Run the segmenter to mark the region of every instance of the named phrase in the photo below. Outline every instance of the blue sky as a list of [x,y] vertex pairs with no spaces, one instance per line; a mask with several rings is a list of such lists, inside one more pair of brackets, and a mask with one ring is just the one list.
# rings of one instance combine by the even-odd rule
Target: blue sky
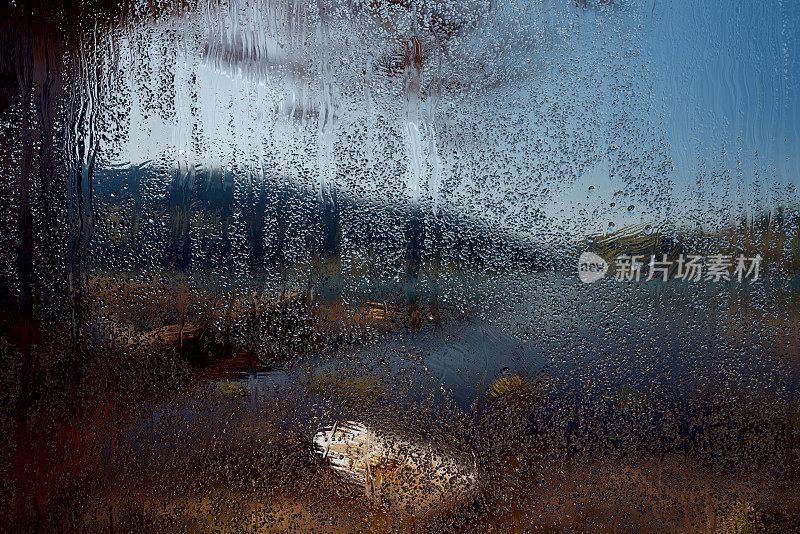
[[[584,9],[567,0],[544,2],[493,2],[490,6],[474,0],[450,17],[463,23],[459,33],[444,40],[418,25],[419,13],[393,12],[345,17],[333,1],[324,22],[313,6],[283,12],[267,0],[253,7],[212,10],[117,35],[113,46],[115,77],[126,89],[103,109],[124,109],[128,119],[103,150],[107,162],[173,166],[178,162],[236,169],[239,188],[262,180],[286,180],[312,189],[332,185],[353,196],[457,211],[531,238],[603,232],[641,221],[668,228],[677,225],[719,225],[746,213],[795,201],[800,175],[800,75],[798,41],[800,8],[791,1],[712,2],[668,1],[627,2],[612,9]],[[412,36],[427,56],[420,75],[382,72],[382,59],[396,56]],[[153,182],[154,192],[167,185]]]

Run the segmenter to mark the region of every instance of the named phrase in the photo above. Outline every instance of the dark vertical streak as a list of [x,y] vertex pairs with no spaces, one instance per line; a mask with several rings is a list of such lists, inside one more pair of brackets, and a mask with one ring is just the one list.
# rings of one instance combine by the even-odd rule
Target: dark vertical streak
[[71,377],[74,395],[81,378],[86,355],[85,316],[86,252],[92,239],[93,211],[93,177],[97,145],[95,134],[94,108],[97,104],[97,92],[99,84],[99,71],[93,64],[93,46],[78,46],[80,56],[74,58],[74,67],[86,61],[86,66],[83,70],[86,79],[80,77],[72,82],[81,86],[74,97],[68,124],[72,135],[67,137],[67,151],[75,160],[70,164],[69,197],[72,204],[70,242],[71,303],[73,319]]
[[18,180],[20,198],[18,220],[18,242],[16,267],[19,284],[19,335],[22,361],[21,366],[20,389],[16,412],[17,421],[20,426],[24,426],[27,407],[32,389],[32,367],[33,285],[33,220],[31,206],[31,177],[33,173],[33,161],[34,147],[33,132],[35,127],[30,109],[32,86],[32,68],[33,62],[32,29],[29,24],[27,37],[17,49],[17,75],[23,100],[22,128],[24,132],[24,150]]

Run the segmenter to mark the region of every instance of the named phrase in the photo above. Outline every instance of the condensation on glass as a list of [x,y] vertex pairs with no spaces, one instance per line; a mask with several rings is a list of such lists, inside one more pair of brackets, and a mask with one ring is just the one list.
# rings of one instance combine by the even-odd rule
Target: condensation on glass
[[1,9],[0,84],[0,519],[16,532],[800,532],[800,90],[799,7],[791,1],[697,2],[674,0],[324,0],[16,1]]

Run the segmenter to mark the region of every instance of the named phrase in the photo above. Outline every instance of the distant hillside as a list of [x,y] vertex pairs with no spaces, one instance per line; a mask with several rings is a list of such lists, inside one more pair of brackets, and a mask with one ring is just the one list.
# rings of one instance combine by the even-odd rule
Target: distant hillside
[[759,255],[763,258],[761,273],[774,274],[800,275],[800,208],[780,207],[770,212],[763,212],[749,219],[744,219],[735,224],[708,231],[678,231],[671,234],[664,233],[645,224],[631,225],[609,234],[589,236],[585,241],[583,249],[595,252],[610,262],[620,255],[641,255],[648,259],[650,255],[667,254],[669,259],[674,261],[680,254],[691,254],[705,256],[712,254],[727,254],[735,257],[743,253],[747,258]]
[[[261,185],[235,190],[235,176],[228,172],[196,171],[190,181],[160,175],[145,167],[127,167],[120,169],[101,169],[95,172],[97,180],[93,253],[96,260],[110,267],[124,260],[133,268],[156,263],[179,268],[211,266],[229,261],[232,256],[246,255],[251,268],[270,267],[292,259],[298,253],[335,257],[345,248],[380,250],[384,255],[405,257],[412,272],[422,261],[435,260],[490,271],[521,267],[539,270],[546,269],[540,247],[492,227],[487,223],[440,210],[435,213],[430,209],[401,202],[391,205],[353,198],[333,190],[323,194],[286,185]],[[148,191],[148,184],[166,182],[161,194]],[[158,258],[150,254],[142,256],[141,250],[152,250]]]

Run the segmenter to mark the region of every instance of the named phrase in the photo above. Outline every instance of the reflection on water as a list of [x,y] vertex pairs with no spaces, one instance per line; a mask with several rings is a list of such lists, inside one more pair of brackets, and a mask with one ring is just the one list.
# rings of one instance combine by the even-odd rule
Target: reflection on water
[[[299,523],[313,532],[319,505],[330,503],[338,522],[383,521],[395,525],[481,525],[511,521],[583,529],[612,517],[629,527],[651,530],[654,515],[679,531],[700,520],[719,526],[750,521],[787,529],[779,510],[791,505],[796,415],[786,409],[797,404],[797,365],[770,340],[752,326],[753,314],[764,312],[756,303],[745,304],[735,288],[708,286],[632,290],[613,282],[588,288],[575,279],[547,274],[531,277],[533,287],[507,286],[506,295],[523,292],[526,301],[559,298],[558,309],[580,308],[580,292],[592,291],[595,317],[626,306],[626,319],[601,335],[588,326],[584,310],[547,321],[561,330],[513,338],[492,324],[503,316],[490,305],[483,316],[400,330],[348,347],[324,350],[267,367],[245,354],[207,365],[196,383],[141,409],[115,432],[110,471],[113,491],[128,491],[148,480],[146,515],[167,506],[184,521],[194,520],[173,510],[180,506],[217,521],[247,524],[264,514],[284,514],[289,501],[302,518]],[[475,471],[477,494],[466,490],[438,493],[425,486],[453,480],[422,468],[433,448],[442,462],[466,462]],[[387,478],[408,460],[399,453],[380,453],[377,443],[423,454],[417,468],[405,467],[408,479],[396,488]],[[243,523],[213,511],[214,499],[251,503]],[[335,458],[311,454],[335,434],[344,447]],[[730,336],[753,336],[770,343],[729,351]],[[329,463],[363,474],[351,489],[352,478],[328,475]],[[196,478],[198,487],[183,489],[169,473]],[[647,311],[668,302],[672,315],[667,319]],[[359,512],[340,501],[342,492],[365,508]],[[697,299],[718,300],[718,308],[691,306]],[[753,300],[783,285],[748,295]]]
[[[226,337],[201,321],[142,336],[134,313],[97,316],[100,325],[123,320],[131,327],[102,330],[121,351],[89,366],[76,401],[46,394],[13,453],[16,462],[29,475],[17,495],[48,495],[47,486],[66,477],[77,486],[55,486],[66,501],[53,524],[76,529],[166,530],[264,527],[278,532],[292,524],[308,531],[346,531],[363,527],[445,529],[449,524],[480,531],[487,525],[540,525],[544,528],[588,530],[611,521],[632,529],[654,530],[655,519],[680,532],[694,525],[763,524],[786,529],[794,506],[798,400],[798,326],[791,281],[769,278],[748,284],[622,283],[610,278],[588,286],[573,274],[511,271],[473,279],[471,306],[456,313],[427,314],[426,297],[419,300],[416,322],[393,303],[358,303],[357,292],[341,292],[341,301],[284,299],[277,304],[285,313],[252,300],[277,325],[294,324],[311,332],[302,351],[259,353],[248,349],[247,320],[236,322]],[[335,426],[368,436],[354,449],[335,450],[341,468],[369,470],[356,484],[331,467],[332,458],[314,454],[316,434]],[[130,389],[138,375],[173,369],[149,390]],[[443,466],[469,470],[469,485],[462,487]],[[361,325],[361,334],[350,339],[337,335],[344,325]],[[79,415],[69,415],[73,401],[84,407]],[[186,297],[171,297],[178,309]],[[110,381],[124,387],[97,388]]]

